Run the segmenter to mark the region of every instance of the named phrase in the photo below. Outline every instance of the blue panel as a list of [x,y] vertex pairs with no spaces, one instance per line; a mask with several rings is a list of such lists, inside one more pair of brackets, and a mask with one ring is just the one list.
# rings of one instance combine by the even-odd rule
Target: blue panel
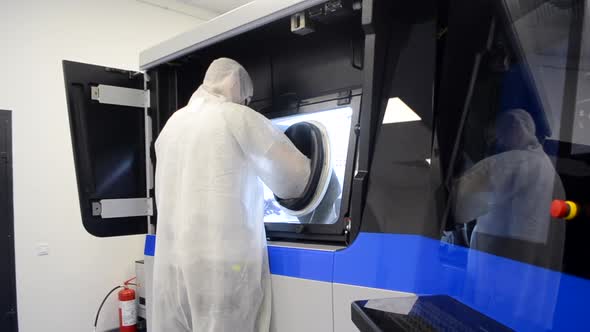
[[[590,326],[590,317],[587,302],[590,297],[590,280],[583,279],[458,246],[450,245],[428,238],[412,235],[361,233],[351,247],[337,252],[268,246],[271,274],[326,282],[330,282],[423,294],[444,294],[452,296],[479,311],[519,331],[539,331],[544,330],[571,331]],[[144,254],[153,257],[155,248],[155,235],[147,235]]]
[[146,237],[144,249],[144,255],[147,256],[154,256],[155,254],[156,235],[146,235]]
[[334,252],[316,250],[268,246],[270,270],[272,274],[301,278],[319,281],[332,282]]
[[590,281],[500,257],[461,247],[445,244],[433,239],[412,235],[361,233],[352,246],[345,250],[335,253],[334,264],[334,282],[339,283],[425,294],[447,294],[491,317],[519,331],[558,330],[576,330],[583,326],[590,326],[590,315],[585,303],[590,297]]

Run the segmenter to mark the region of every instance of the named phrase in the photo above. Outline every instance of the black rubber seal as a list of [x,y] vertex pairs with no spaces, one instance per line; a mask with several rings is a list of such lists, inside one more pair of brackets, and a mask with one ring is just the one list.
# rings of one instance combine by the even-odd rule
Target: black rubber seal
[[309,122],[301,122],[291,125],[285,132],[286,136],[290,139],[297,148],[301,152],[310,159],[310,176],[302,196],[298,198],[286,199],[281,199],[275,195],[276,201],[282,206],[292,211],[300,211],[307,207],[312,201],[318,187],[323,167],[325,156],[325,152],[323,148],[323,138],[320,128]]

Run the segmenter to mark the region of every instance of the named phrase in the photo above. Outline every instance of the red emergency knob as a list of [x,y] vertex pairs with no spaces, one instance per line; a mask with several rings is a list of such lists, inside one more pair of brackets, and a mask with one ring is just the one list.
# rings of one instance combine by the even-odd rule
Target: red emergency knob
[[552,205],[551,203],[550,213],[553,218],[565,218],[566,220],[570,220],[574,218],[578,215],[578,208],[577,204],[571,201],[561,200],[553,200]]

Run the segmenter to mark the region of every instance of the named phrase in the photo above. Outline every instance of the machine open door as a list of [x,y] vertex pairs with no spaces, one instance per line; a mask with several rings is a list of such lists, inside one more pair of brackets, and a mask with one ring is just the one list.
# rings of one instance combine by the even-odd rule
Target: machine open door
[[143,74],[136,72],[72,62],[64,60],[63,65],[70,126],[82,220],[87,231],[95,236],[104,237],[146,233],[153,206],[149,191],[152,187],[153,172],[149,156],[149,144],[151,144],[151,123],[148,111],[150,101]]

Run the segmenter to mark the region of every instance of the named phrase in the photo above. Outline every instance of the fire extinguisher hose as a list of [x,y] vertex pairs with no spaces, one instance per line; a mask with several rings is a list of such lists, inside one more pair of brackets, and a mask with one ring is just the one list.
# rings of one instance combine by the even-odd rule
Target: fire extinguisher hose
[[117,286],[115,287],[109,291],[102,301],[97,311],[94,323],[94,332],[96,332],[97,325],[100,313],[103,306],[106,301],[111,294],[115,291],[120,288],[124,288],[124,286]]
[[127,288],[128,285],[132,285],[136,286],[136,284],[130,282],[136,279],[136,277],[132,278],[127,280],[123,283],[123,286],[120,285],[115,287],[109,291],[102,301],[97,311],[94,323],[94,332],[96,332],[97,326],[98,321],[101,310],[106,301],[113,292],[120,288]]

